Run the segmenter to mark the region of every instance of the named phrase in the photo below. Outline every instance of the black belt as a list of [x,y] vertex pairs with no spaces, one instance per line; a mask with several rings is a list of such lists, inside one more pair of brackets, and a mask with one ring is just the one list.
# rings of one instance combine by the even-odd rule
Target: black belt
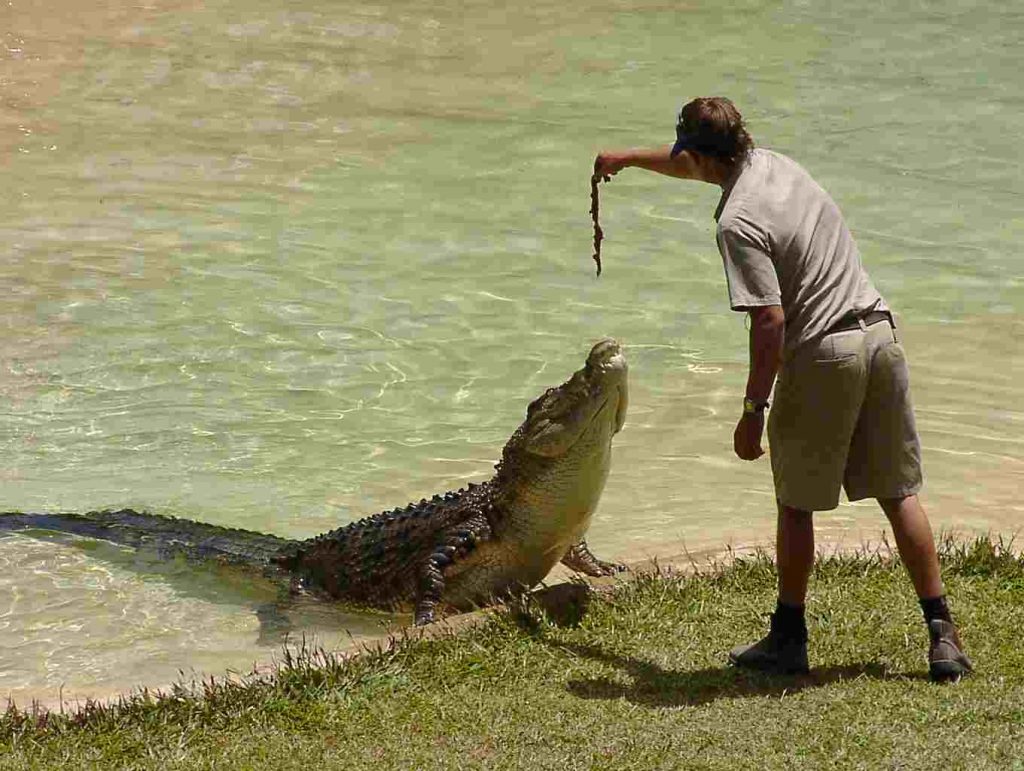
[[864,327],[870,326],[883,321],[888,321],[891,326],[895,326],[890,312],[886,311],[871,311],[859,317],[847,317],[841,320],[828,330],[827,334],[838,332],[854,330],[860,328],[862,321]]

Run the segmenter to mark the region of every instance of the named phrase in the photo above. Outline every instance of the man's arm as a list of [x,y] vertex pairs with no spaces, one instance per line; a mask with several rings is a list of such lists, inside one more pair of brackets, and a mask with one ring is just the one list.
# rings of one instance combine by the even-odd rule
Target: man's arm
[[663,148],[638,148],[626,150],[601,152],[596,159],[595,172],[602,177],[613,175],[628,167],[638,167],[676,178],[703,180],[692,155],[689,151],[680,152],[674,157],[670,156],[671,146]]
[[749,309],[751,324],[749,340],[750,352],[750,368],[745,395],[753,401],[762,403],[768,401],[781,359],[784,337],[785,319],[782,307],[777,304]]
[[[751,320],[750,337],[750,367],[745,397],[758,404],[767,404],[778,369],[783,349],[785,318],[782,307],[778,305],[750,308],[749,315]],[[764,425],[764,412],[760,410],[752,413],[744,411],[734,433],[734,450],[741,459],[754,460],[763,454],[761,443]]]

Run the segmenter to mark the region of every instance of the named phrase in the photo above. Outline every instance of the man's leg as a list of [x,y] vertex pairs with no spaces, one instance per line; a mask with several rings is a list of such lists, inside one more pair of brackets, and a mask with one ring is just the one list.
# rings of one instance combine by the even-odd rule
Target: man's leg
[[930,635],[929,668],[932,680],[955,680],[972,670],[972,664],[964,653],[946,601],[931,526],[917,496],[911,495],[900,498],[879,498],[879,503],[891,523],[901,558],[909,573],[922,608]]
[[813,511],[831,510],[838,504],[850,440],[857,423],[863,389],[867,381],[867,359],[861,329],[828,335],[804,347],[783,364],[774,389],[774,405],[768,417],[768,435],[775,493],[778,501],[776,555],[779,583],[778,601],[768,636],[756,643],[734,648],[728,656],[734,665],[778,672],[806,672],[808,668],[804,604],[814,559]]
[[807,632],[804,613],[804,606],[808,583],[814,560],[813,512],[790,507],[778,502],[776,561],[779,578],[779,589],[776,610],[771,619],[771,626],[768,636],[755,643],[736,647],[729,653],[729,660],[736,666],[784,674],[804,673],[808,671],[807,648]]
[[813,513],[791,507],[778,502],[778,514],[776,548],[776,561],[779,578],[779,602],[786,605],[802,607],[805,603],[809,577],[813,566],[814,552]]
[[909,573],[919,600],[943,596],[943,588],[932,530],[929,522],[916,494],[901,498],[883,498],[877,499],[892,527],[900,556]]

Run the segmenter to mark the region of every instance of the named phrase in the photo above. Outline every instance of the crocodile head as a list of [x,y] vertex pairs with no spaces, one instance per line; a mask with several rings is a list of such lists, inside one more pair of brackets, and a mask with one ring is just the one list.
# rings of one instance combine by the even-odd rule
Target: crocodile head
[[596,506],[609,471],[612,438],[623,426],[628,402],[627,365],[617,341],[606,339],[594,345],[583,366],[561,385],[549,389],[529,405],[526,418],[504,448],[497,481],[511,527],[523,535],[523,550],[550,553],[565,549],[582,535]]
[[526,420],[519,429],[518,449],[540,457],[555,458],[566,454],[582,441],[589,444],[601,436],[607,440],[624,425],[628,399],[627,386],[627,365],[619,345],[614,339],[604,339],[593,346],[582,369],[577,371],[562,385],[548,389],[528,406]]

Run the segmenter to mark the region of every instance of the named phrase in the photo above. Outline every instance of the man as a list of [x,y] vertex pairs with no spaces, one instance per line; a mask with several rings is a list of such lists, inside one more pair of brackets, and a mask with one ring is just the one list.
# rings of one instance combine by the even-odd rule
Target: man
[[805,597],[814,557],[813,512],[836,508],[841,485],[851,500],[875,497],[892,525],[901,558],[910,573],[930,634],[929,669],[933,680],[954,680],[971,670],[947,607],[930,523],[916,496],[922,484],[919,440],[909,397],[907,364],[888,308],[863,268],[857,248],[836,204],[800,165],[782,154],[755,148],[738,111],[728,98],[696,98],[680,110],[674,146],[600,153],[594,171],[606,179],[625,168],[636,167],[671,176],[717,184],[724,190],[716,212],[718,246],[723,259],[731,308],[750,314],[750,367],[743,409],[734,433],[734,451],[744,461],[760,458],[765,412],[775,383],[767,433],[778,508],[777,557],[779,593],[768,636],[758,642],[732,649],[729,660],[738,666],[782,673],[808,672]]

